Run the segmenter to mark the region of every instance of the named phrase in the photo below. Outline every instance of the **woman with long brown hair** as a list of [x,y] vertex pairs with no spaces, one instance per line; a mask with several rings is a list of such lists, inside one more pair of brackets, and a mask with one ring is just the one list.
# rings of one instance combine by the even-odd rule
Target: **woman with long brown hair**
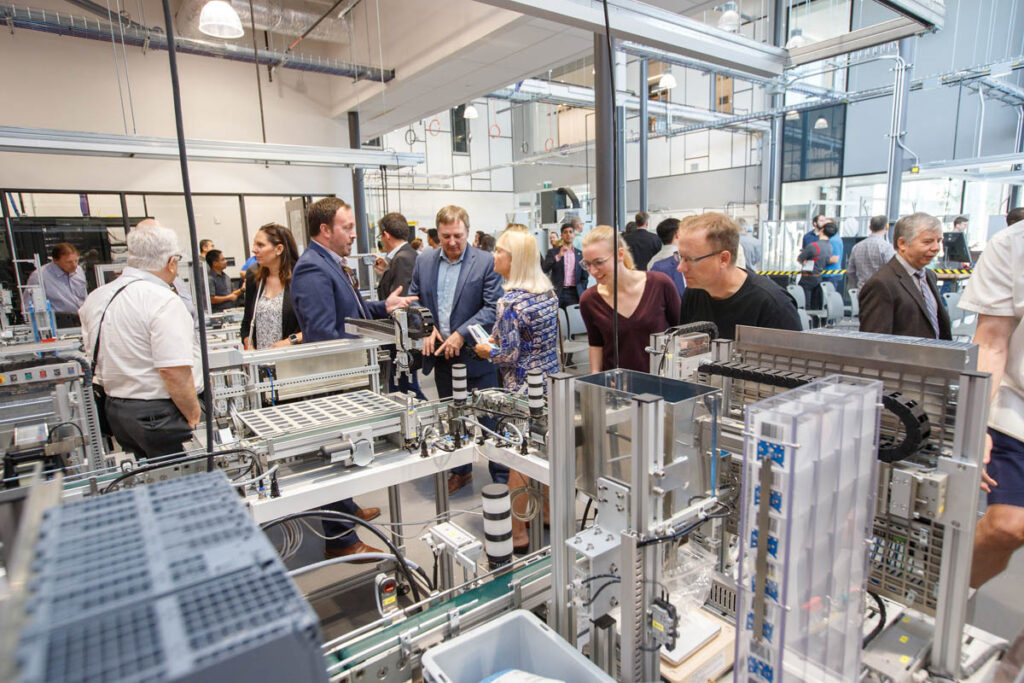
[[263,349],[301,343],[302,335],[292,305],[289,288],[293,268],[299,256],[295,240],[288,228],[276,223],[268,223],[260,228],[254,238],[252,252],[258,263],[245,273],[245,306],[241,329],[245,349]]

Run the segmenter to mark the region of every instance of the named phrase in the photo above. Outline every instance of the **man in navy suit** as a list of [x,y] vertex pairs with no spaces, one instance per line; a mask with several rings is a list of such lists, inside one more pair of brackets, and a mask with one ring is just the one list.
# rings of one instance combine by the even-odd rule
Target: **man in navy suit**
[[559,307],[564,308],[578,304],[583,293],[587,286],[588,275],[582,265],[582,252],[573,246],[574,232],[571,224],[564,224],[561,229],[561,243],[549,249],[542,263],[542,269],[549,277],[559,297]]
[[[419,297],[420,303],[431,311],[435,321],[434,335],[424,341],[423,366],[425,374],[433,371],[439,398],[452,397],[452,365],[460,363],[466,365],[469,390],[498,387],[498,381],[495,366],[477,357],[469,327],[477,323],[489,334],[496,320],[496,304],[502,293],[502,278],[493,270],[493,256],[467,244],[470,226],[467,212],[462,207],[446,206],[438,211],[435,222],[441,244],[440,248],[419,257],[414,268],[410,294]],[[449,493],[453,494],[472,479],[471,465],[452,469],[448,483]],[[504,483],[508,477],[508,469],[490,462],[489,467],[493,481]]]
[[[303,343],[331,340],[351,336],[345,333],[345,318],[383,318],[396,308],[407,307],[416,297],[401,297],[401,287],[396,288],[385,301],[364,302],[343,267],[355,239],[355,224],[352,208],[340,199],[327,197],[311,205],[307,214],[309,245],[297,262],[293,270],[290,289],[293,307],[303,334]],[[324,521],[325,536],[340,536],[326,542],[325,555],[328,559],[340,556],[380,551],[360,541],[351,523]],[[380,515],[379,508],[361,509],[350,497],[326,507],[370,521]]]

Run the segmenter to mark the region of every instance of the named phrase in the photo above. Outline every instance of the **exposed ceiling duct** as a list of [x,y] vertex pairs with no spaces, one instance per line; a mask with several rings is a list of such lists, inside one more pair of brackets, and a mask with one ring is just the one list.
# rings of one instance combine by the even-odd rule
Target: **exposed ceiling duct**
[[[252,6],[256,29],[286,36],[301,36],[320,19],[327,8],[320,4],[309,2],[289,3],[290,7],[285,7],[283,0],[253,0]],[[349,40],[349,26],[346,19],[337,17],[348,13],[356,2],[342,4],[332,17],[324,19],[307,38],[326,41],[338,44],[347,44]],[[198,19],[206,0],[185,0],[175,14],[175,30],[185,36],[198,37]],[[243,26],[248,29],[250,25],[250,10],[248,0],[230,0],[230,4],[237,12]]]
[[[0,23],[11,27],[96,40],[106,42],[123,40],[126,45],[167,50],[167,38],[161,29],[143,29],[132,26],[120,27],[92,19],[46,10],[0,5]],[[258,50],[258,61],[262,65],[368,80],[387,82],[394,78],[394,70],[349,63],[338,60],[273,50]],[[241,44],[215,42],[175,36],[175,44],[178,52],[251,63],[255,60],[252,48]]]

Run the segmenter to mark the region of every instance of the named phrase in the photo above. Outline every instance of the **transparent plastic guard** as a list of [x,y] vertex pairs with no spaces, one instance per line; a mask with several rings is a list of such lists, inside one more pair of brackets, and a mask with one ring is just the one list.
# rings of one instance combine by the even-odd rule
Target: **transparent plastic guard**
[[882,382],[835,375],[747,406],[741,506],[735,680],[775,683],[779,681],[850,681],[858,678],[869,533],[877,479],[877,444]]

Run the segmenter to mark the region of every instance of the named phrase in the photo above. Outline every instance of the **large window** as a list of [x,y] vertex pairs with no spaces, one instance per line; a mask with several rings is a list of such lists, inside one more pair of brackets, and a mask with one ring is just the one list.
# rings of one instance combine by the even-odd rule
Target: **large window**
[[464,154],[469,154],[468,143],[468,123],[464,116],[465,105],[460,105],[450,110],[452,130],[452,149],[453,153]]
[[845,105],[839,105],[798,112],[787,112],[784,123],[783,166],[782,181],[789,182],[842,176],[845,127]]

